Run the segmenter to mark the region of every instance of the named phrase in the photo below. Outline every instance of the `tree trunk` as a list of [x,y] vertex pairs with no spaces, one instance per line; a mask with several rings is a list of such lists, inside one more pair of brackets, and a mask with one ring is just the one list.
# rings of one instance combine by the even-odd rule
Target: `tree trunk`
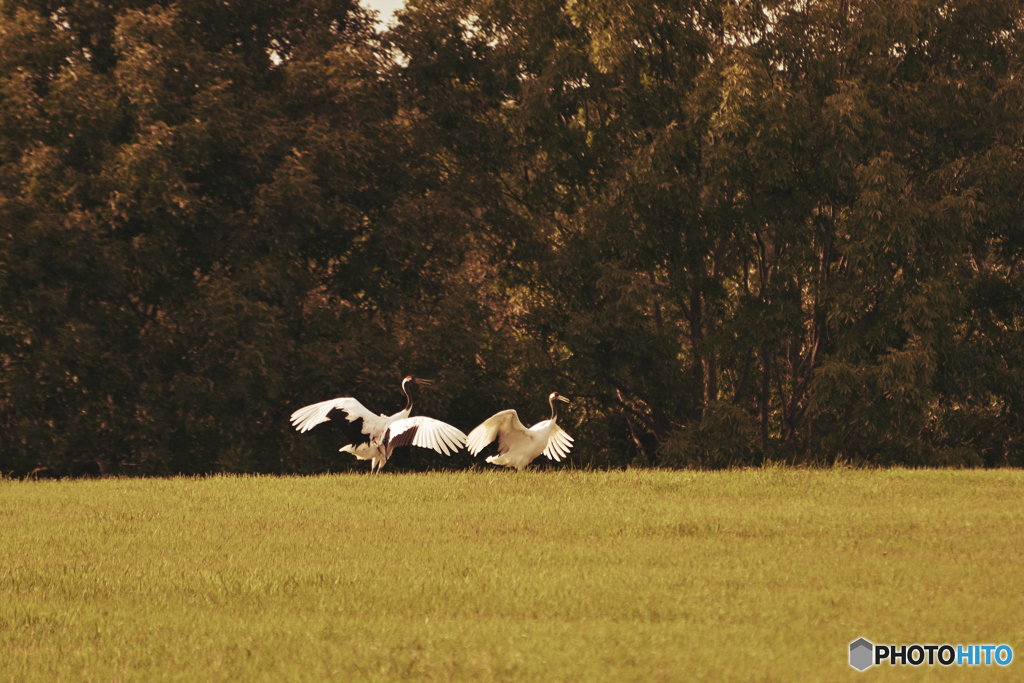
[[762,383],[760,395],[760,427],[762,452],[767,454],[769,430],[768,428],[769,412],[770,390],[770,358],[769,353],[766,347],[761,347],[762,374]]

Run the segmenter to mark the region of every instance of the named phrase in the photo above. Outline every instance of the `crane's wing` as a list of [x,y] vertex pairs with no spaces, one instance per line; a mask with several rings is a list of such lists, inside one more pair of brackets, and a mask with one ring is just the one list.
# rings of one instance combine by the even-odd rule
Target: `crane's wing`
[[354,398],[337,398],[303,407],[294,412],[291,417],[291,422],[301,434],[324,422],[331,421],[339,426],[349,441],[354,445],[365,444],[380,436],[386,426],[387,417],[374,414]]
[[512,408],[495,414],[473,429],[468,436],[466,444],[470,453],[475,456],[488,445],[497,439],[499,443],[499,452],[505,452],[508,448],[508,436],[519,432],[525,435],[528,431],[518,418],[517,412]]
[[416,416],[395,421],[386,430],[383,441],[386,445],[389,454],[396,447],[406,445],[428,448],[440,453],[447,455],[460,449],[467,439],[466,435],[455,427],[441,421],[423,416]]
[[548,458],[556,461],[560,461],[567,456],[573,444],[573,438],[562,429],[556,423],[553,427],[548,439],[548,443],[543,453]]

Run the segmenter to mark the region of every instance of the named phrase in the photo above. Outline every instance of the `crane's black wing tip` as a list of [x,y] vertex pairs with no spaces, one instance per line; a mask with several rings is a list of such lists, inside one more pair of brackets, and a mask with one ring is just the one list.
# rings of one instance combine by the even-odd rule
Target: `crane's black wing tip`
[[500,439],[496,437],[496,438],[488,443],[477,453],[477,457],[484,457],[484,458],[501,455],[508,450],[507,448],[503,450],[500,443]]
[[326,417],[330,422],[338,427],[352,445],[359,445],[369,443],[370,439],[370,435],[364,432],[364,421],[362,417],[358,417],[353,420],[349,420],[349,412],[343,408],[335,407],[327,413]]
[[417,424],[399,433],[392,435],[390,427],[385,434],[384,441],[391,448],[402,446],[412,445],[419,428]]

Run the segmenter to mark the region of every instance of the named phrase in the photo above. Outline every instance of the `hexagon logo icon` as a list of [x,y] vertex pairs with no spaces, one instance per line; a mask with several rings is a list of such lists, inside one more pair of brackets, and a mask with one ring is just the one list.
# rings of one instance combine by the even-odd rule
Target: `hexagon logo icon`
[[873,665],[873,644],[862,637],[850,643],[849,650],[849,662],[851,666],[859,671],[863,671]]

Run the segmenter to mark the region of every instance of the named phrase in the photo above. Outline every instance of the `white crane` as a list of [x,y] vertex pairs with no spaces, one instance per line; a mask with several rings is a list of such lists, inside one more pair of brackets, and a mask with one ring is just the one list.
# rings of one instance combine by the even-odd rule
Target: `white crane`
[[502,411],[490,417],[470,432],[466,442],[469,452],[475,456],[488,445],[497,440],[499,454],[486,458],[486,462],[516,468],[518,472],[524,470],[534,459],[543,454],[550,459],[558,461],[567,456],[574,440],[557,425],[556,401],[570,403],[566,398],[554,392],[548,397],[552,412],[550,419],[538,423],[529,429],[524,426],[513,409]]
[[390,416],[375,414],[353,398],[341,397],[303,407],[291,414],[291,422],[301,434],[324,422],[331,421],[340,427],[350,443],[339,450],[353,454],[359,460],[371,460],[371,473],[379,472],[389,459],[394,448],[404,445],[411,445],[428,448],[447,455],[460,449],[467,437],[463,432],[448,424],[432,418],[420,416],[410,417],[413,401],[409,388],[411,384],[429,385],[432,381],[406,376],[402,383],[402,390],[408,400],[404,409]]

